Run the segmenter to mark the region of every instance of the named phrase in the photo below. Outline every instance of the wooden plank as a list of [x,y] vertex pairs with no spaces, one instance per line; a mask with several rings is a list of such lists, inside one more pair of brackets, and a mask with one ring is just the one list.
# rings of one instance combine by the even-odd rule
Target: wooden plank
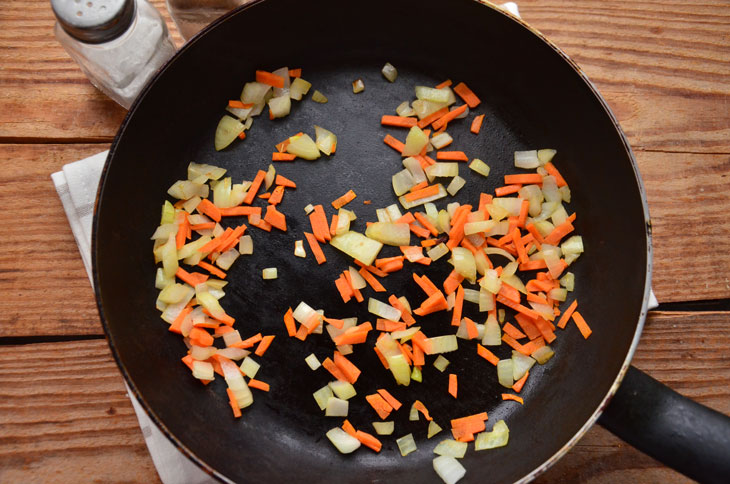
[[[523,17],[576,60],[603,94],[615,112],[635,149],[713,153],[730,153],[730,116],[728,98],[730,91],[730,73],[725,54],[730,46],[730,38],[726,35],[730,22],[730,11],[721,0],[696,5],[678,0],[645,1],[629,5],[618,1],[580,0],[567,5],[559,0],[528,0],[519,4]],[[0,11],[0,62],[4,66],[0,76],[0,139],[33,141],[43,137],[58,140],[110,141],[125,112],[92,87],[52,36],[53,17],[46,1],[32,0],[24,3],[14,2]],[[155,7],[167,17],[164,0],[154,0]]]
[[678,0],[648,0],[629,4],[617,1],[583,0],[566,3],[559,0],[527,0],[518,2],[522,18],[539,30],[576,61],[608,101],[635,149],[713,153],[730,153],[730,104],[730,64],[726,61],[730,38],[725,34],[730,28],[730,12],[725,2],[704,2],[700,4]]
[[106,145],[87,145],[0,145],[0,185],[3,195],[3,208],[0,212],[0,224],[3,228],[2,247],[0,254],[0,289],[7,296],[3,298],[3,322],[0,326],[0,336],[23,336],[69,334],[102,334],[93,293],[67,219],[50,177],[51,173],[60,170],[64,164],[78,160],[106,149]]
[[[0,357],[0,480],[4,482],[157,482],[157,476],[150,460],[120,376],[104,340],[84,341],[3,347]],[[730,313],[656,313],[650,317],[635,357],[635,365],[677,390],[730,415],[730,367],[722,351],[730,345],[730,334],[727,330]],[[600,427],[595,427],[559,462],[536,482],[636,482],[640,484],[654,482],[690,482],[679,475],[625,444]]]

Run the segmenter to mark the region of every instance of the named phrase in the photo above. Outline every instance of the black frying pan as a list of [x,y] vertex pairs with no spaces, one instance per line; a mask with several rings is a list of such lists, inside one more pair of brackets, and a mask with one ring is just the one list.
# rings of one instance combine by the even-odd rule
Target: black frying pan
[[[328,381],[326,373],[307,370],[302,358],[313,351],[322,359],[333,351],[325,336],[297,343],[285,337],[281,314],[302,299],[336,317],[369,317],[362,307],[341,302],[331,281],[352,261],[328,246],[325,265],[292,257],[293,243],[308,227],[302,208],[309,203],[328,203],[352,187],[359,196],[353,203],[360,231],[378,208],[395,202],[389,178],[400,167],[400,158],[380,141],[386,133],[405,134],[379,126],[379,115],[392,112],[402,100],[412,99],[414,84],[434,85],[447,78],[466,82],[484,101],[475,111],[487,115],[481,135],[469,134],[465,122],[451,129],[457,147],[490,163],[493,172],[485,182],[472,177],[456,199],[476,204],[479,191],[492,191],[511,168],[513,150],[552,147],[558,150],[556,163],[571,186],[577,231],[585,240],[588,252],[571,267],[577,278],[576,296],[595,333],[585,342],[573,326],[561,334],[554,346],[557,356],[544,366],[537,366],[523,392],[525,406],[501,401],[494,368],[476,358],[470,344],[448,355],[452,372],[460,374],[460,398],[455,402],[445,391],[447,376],[426,365],[424,383],[397,388],[369,350],[357,349],[351,360],[366,371],[356,385],[361,396],[384,385],[405,403],[419,397],[446,429],[451,418],[487,410],[491,423],[504,417],[512,431],[508,447],[476,453],[471,450],[463,461],[469,482],[529,480],[564,454],[596,420],[625,374],[646,316],[651,267],[650,227],[645,197],[629,146],[605,104],[576,66],[539,34],[495,8],[470,0],[373,0],[358,5],[335,1],[266,0],[253,2],[218,21],[184,47],[143,92],[118,132],[105,168],[96,212],[93,243],[94,273],[99,308],[112,351],[134,393],[157,424],[183,452],[215,477],[240,482],[436,482],[431,450],[446,433],[427,441],[424,422],[408,422],[407,408],[396,414],[397,436],[413,432],[420,450],[403,459],[393,439],[386,438],[380,455],[363,449],[350,456],[340,456],[323,435],[341,420],[324,418],[310,394]],[[301,187],[287,193],[280,209],[289,215],[289,233],[264,234],[252,227],[256,255],[234,265],[224,306],[237,320],[242,334],[277,334],[259,377],[273,386],[236,420],[231,417],[222,381],[202,387],[179,361],[185,350],[182,341],[170,335],[155,309],[154,268],[149,237],[159,222],[159,209],[166,190],[192,160],[224,166],[236,180],[247,179],[269,164],[273,145],[300,130],[311,132],[318,123],[340,135],[337,154],[312,163],[303,160],[276,166]],[[289,119],[273,121],[259,116],[247,139],[219,153],[213,150],[213,134],[227,99],[236,99],[244,82],[253,78],[254,70],[284,66],[304,68],[304,77],[330,98],[328,104],[296,103]],[[641,433],[653,454],[697,478],[720,480],[728,475],[728,419],[703,408],[704,418],[685,424],[689,402],[681,412],[656,428]],[[643,404],[638,414],[622,405],[637,398],[664,403],[664,397],[640,383],[655,383],[632,368],[627,388],[623,386],[607,414],[609,428],[618,429],[622,421],[655,422],[666,415]],[[384,280],[388,290],[418,302],[423,298],[405,270]],[[351,404],[350,421],[365,430],[376,417],[366,403]],[[681,441],[693,432],[708,440],[678,452],[665,436],[679,433]],[[421,321],[430,336],[453,331],[438,313]],[[414,270],[441,281],[448,271],[445,262]],[[391,85],[378,72],[387,60],[397,67],[401,76]],[[278,266],[278,280],[262,281],[260,270]],[[366,92],[354,96],[349,85],[361,76]],[[509,349],[500,347],[498,355],[506,358]]]

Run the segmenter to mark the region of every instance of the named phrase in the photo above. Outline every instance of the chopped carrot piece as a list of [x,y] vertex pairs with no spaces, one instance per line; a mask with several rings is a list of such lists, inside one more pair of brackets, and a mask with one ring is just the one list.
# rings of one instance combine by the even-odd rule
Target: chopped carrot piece
[[214,339],[208,332],[203,329],[194,326],[190,331],[189,335],[189,339],[192,344],[197,346],[206,347],[212,346]]
[[272,155],[272,161],[293,161],[298,157],[294,154],[292,154],[284,152],[273,152]]
[[380,283],[373,275],[373,274],[364,267],[361,267],[358,272],[373,289],[377,292],[385,292],[386,290]]
[[289,69],[289,76],[293,78],[296,78],[301,77],[302,73],[302,69],[300,68],[296,68],[294,69]]
[[464,317],[463,320],[465,323],[467,334],[468,339],[477,339],[479,334],[478,328],[475,322],[468,317]]
[[378,389],[377,391],[384,400],[396,411],[402,406],[401,402],[391,395],[387,390],[383,389]]
[[183,322],[188,315],[192,312],[193,308],[191,307],[186,307],[180,312],[168,329],[169,331],[181,334],[181,327]]
[[417,126],[422,129],[436,121],[443,116],[449,113],[448,107],[444,107],[429,115],[418,121]]
[[428,217],[423,214],[417,211],[414,215],[415,219],[434,236],[438,236],[438,231],[428,218]]
[[529,370],[525,372],[525,373],[512,387],[512,389],[518,393],[520,393],[529,375]]
[[385,420],[389,416],[393,409],[393,408],[380,394],[377,393],[369,395],[365,397],[367,402],[371,405],[381,419],[381,420]]
[[320,264],[326,262],[325,256],[317,240],[312,233],[304,232],[305,237],[307,240],[313,254],[314,254],[316,261]]
[[232,345],[234,347],[245,349],[250,348],[262,341],[263,337],[261,333],[257,333],[257,334],[244,340],[243,340]]
[[215,228],[216,223],[214,222],[206,222],[208,223],[204,223],[192,225],[190,227],[191,230],[199,231],[200,230],[206,230]]
[[350,190],[343,195],[332,202],[331,203],[334,208],[338,209],[344,206],[351,201],[356,198],[356,193],[352,190]]
[[426,294],[427,296],[431,296],[436,293],[440,292],[438,288],[426,275],[420,276],[414,273],[413,276],[414,281],[417,283]]
[[262,381],[251,378],[248,382],[249,387],[267,392],[271,389],[269,384]]
[[279,174],[277,174],[275,180],[275,184],[281,186],[283,186],[289,188],[296,188],[296,183],[289,179]]
[[503,393],[502,396],[501,394],[503,400],[512,400],[517,402],[521,404],[525,404],[523,398],[516,395]]
[[557,186],[560,187],[567,186],[567,183],[555,166],[554,166],[552,162],[549,162],[544,165],[545,170],[547,171],[549,175],[553,176],[556,180]]
[[442,116],[432,123],[433,128],[438,130],[439,129],[466,111],[467,107],[466,105],[463,105],[453,109],[447,113]]
[[451,326],[459,326],[461,322],[462,311],[464,298],[464,290],[462,285],[458,285],[456,292],[456,295],[452,311],[452,315]]
[[572,313],[572,318],[584,338],[587,339],[592,333],[592,331],[580,313],[577,310]]
[[458,385],[457,376],[456,374],[449,374],[448,393],[452,395],[455,398],[457,398]]
[[513,184],[509,185],[506,185],[495,189],[495,195],[498,197],[502,197],[511,194],[516,193],[522,188],[522,184]]
[[345,419],[342,425],[342,429],[349,434],[354,437],[357,437],[356,430],[352,424],[346,419]]
[[504,175],[504,181],[505,185],[518,184],[518,185],[537,184],[542,184],[542,175],[535,173],[529,173],[527,174],[520,174]]
[[208,276],[204,274],[196,272],[190,273],[179,267],[175,275],[184,282],[188,284],[193,287],[207,280]]
[[385,126],[402,127],[409,128],[417,125],[417,119],[410,117],[405,117],[393,115],[383,115],[381,118],[381,125]]
[[197,265],[201,267],[209,272],[214,275],[222,279],[225,279],[227,275],[225,272],[214,266],[206,262],[202,261],[200,261]]
[[276,88],[284,88],[285,81],[283,77],[266,71],[258,70],[255,72],[256,82],[272,86]]
[[357,429],[355,437],[364,445],[368,447],[376,452],[380,452],[382,447],[382,443],[377,438],[370,434]]
[[449,78],[441,83],[435,86],[435,89],[441,89],[445,87],[448,87],[452,85],[452,82]]
[[452,429],[461,429],[471,433],[476,433],[484,431],[486,428],[485,421],[488,420],[488,416],[486,412],[481,412],[481,413],[450,420]]
[[420,316],[424,316],[431,313],[448,309],[448,304],[442,292],[440,290],[430,296],[423,302],[419,308],[413,311],[413,313]]
[[574,226],[567,220],[557,226],[544,238],[544,243],[552,245],[557,245],[563,237],[570,233],[574,230]]
[[203,199],[196,208],[198,212],[208,216],[215,221],[218,222],[221,220],[221,214],[220,209],[207,199]]
[[558,328],[564,329],[576,308],[578,303],[576,298],[562,314],[557,324]]
[[271,195],[268,201],[269,204],[274,205],[281,203],[284,194],[285,188],[283,185],[277,185]]
[[506,298],[499,293],[497,296],[497,301],[507,306],[516,311],[524,314],[530,318],[534,320],[539,316],[537,312],[520,304],[515,303],[509,299]]
[[331,240],[330,227],[322,205],[318,205],[314,206],[314,210],[309,214],[309,218],[313,234],[320,243],[324,243]]
[[243,200],[243,204],[249,205],[253,202],[254,198],[257,194],[264,179],[266,175],[266,172],[262,170],[258,170],[258,171]]
[[452,88],[456,94],[460,96],[469,107],[470,108],[475,108],[482,102],[465,83],[461,82]]
[[476,116],[472,122],[470,129],[471,133],[477,134],[480,132],[483,122],[485,116],[486,115],[483,114]]
[[412,202],[418,200],[432,196],[434,196],[438,194],[440,190],[438,185],[432,185],[425,188],[412,192],[410,192],[404,195],[405,200]]
[[403,149],[404,149],[406,145],[389,134],[385,136],[384,141],[387,145],[399,152],[402,153]]
[[525,334],[510,323],[506,323],[503,327],[503,331],[512,337],[517,340],[520,339],[524,338],[527,336]]
[[448,295],[454,292],[464,279],[464,277],[460,274],[453,270],[447,277],[444,281],[443,285],[444,289],[444,292]]
[[260,215],[262,211],[261,207],[241,206],[225,208],[220,208],[219,210],[222,216],[248,216],[253,214]]
[[477,344],[477,354],[488,361],[495,366],[496,366],[500,359],[489,350],[480,344]]
[[322,362],[322,366],[328,371],[338,380],[343,381],[348,381],[347,377],[343,374],[339,367],[335,364],[333,360],[328,357]]
[[413,404],[413,407],[422,414],[427,421],[431,421],[434,419],[430,416],[429,412],[425,406],[420,400],[416,400]]
[[228,107],[239,109],[247,109],[253,107],[253,103],[246,104],[239,100],[229,100],[228,103]]
[[349,383],[354,384],[357,380],[361,373],[361,371],[343,355],[338,351],[334,351],[334,363],[339,369]]
[[465,162],[469,160],[466,154],[462,151],[438,151],[437,154],[437,160],[461,161]]
[[242,416],[242,414],[237,401],[233,392],[230,388],[226,388],[226,391],[229,398],[229,405],[230,405],[233,412],[235,418],[238,418]]
[[339,329],[342,329],[344,325],[344,320],[340,319],[331,318],[323,317],[324,321],[335,327]]
[[263,356],[269,347],[275,336],[273,335],[267,335],[262,338],[255,351],[256,356]]
[[295,322],[293,316],[293,312],[290,306],[284,316],[284,321],[287,332],[290,337],[293,337],[296,333],[296,327]]
[[276,209],[275,205],[268,205],[266,213],[264,220],[270,224],[274,227],[282,231],[287,231],[286,218],[284,214],[280,212]]
[[531,319],[527,317],[520,313],[515,314],[515,319],[524,333],[528,339],[533,340],[541,336],[540,332]]

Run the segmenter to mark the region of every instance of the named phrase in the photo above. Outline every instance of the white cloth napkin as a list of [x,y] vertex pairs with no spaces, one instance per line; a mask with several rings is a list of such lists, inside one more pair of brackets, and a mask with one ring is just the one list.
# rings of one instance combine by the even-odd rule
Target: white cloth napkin
[[[65,165],[62,170],[50,175],[63,205],[90,281],[93,285],[91,269],[91,237],[94,208],[99,181],[108,152],[107,150],[82,160]],[[127,386],[127,394],[131,401],[140,425],[141,430],[154,464],[161,480],[165,484],[205,484],[217,482],[181,453],[167,438],[150,419]]]

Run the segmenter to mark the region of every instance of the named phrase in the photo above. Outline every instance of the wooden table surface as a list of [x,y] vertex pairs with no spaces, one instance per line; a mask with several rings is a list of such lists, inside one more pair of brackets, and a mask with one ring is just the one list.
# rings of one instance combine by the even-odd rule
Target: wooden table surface
[[[9,0],[0,11],[0,186],[2,191],[0,273],[0,482],[159,482],[118,371],[104,339],[90,285],[50,175],[65,164],[107,149],[126,112],[93,88],[53,37],[53,21],[48,0]],[[654,290],[662,306],[649,315],[633,364],[678,391],[724,413],[730,414],[730,161],[730,3],[726,0],[640,0],[636,2],[591,0],[528,0],[519,2],[522,17],[550,38],[582,67],[612,108],[632,144],[647,191],[654,232]],[[684,477],[630,447],[597,425],[537,482],[686,482]],[[163,0],[154,0],[156,7],[167,16]],[[181,39],[167,18],[179,46]]]

